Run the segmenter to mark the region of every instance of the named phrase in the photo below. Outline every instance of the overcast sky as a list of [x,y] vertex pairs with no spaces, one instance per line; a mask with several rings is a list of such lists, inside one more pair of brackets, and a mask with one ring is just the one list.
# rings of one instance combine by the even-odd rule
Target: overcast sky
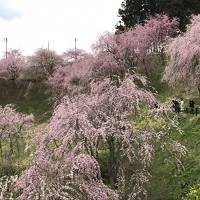
[[97,39],[98,35],[106,31],[113,32],[118,19],[117,17],[119,8],[121,4],[122,0],[0,0],[0,57],[5,50],[5,43],[3,39],[4,37],[8,37],[8,49],[12,48],[15,49],[21,49],[25,55],[33,53],[38,48],[47,48],[48,40],[50,43],[50,49],[53,49],[60,53],[70,48],[74,48],[74,38],[77,38],[77,47],[89,50],[91,45]]

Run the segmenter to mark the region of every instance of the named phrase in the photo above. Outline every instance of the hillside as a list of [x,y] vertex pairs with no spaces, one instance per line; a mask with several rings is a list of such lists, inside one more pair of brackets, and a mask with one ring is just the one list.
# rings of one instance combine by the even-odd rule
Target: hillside
[[12,80],[8,81],[1,79],[0,80],[0,105],[12,104],[16,107],[18,111],[23,113],[30,114],[32,113],[35,117],[36,122],[41,123],[41,122],[45,122],[51,115],[51,110],[52,110],[50,101],[49,99],[51,95],[50,91],[45,83],[37,82],[33,82],[21,80],[15,81]]
[[[200,182],[200,133],[200,114],[197,116],[185,113],[181,113],[177,115],[182,131],[182,135],[177,135],[174,131],[174,138],[186,146],[188,150],[188,154],[183,161],[183,168],[179,172],[173,163],[166,162],[167,155],[160,154],[158,150],[156,158],[152,165],[151,174],[152,172],[151,187],[149,190],[149,200],[174,200],[181,199],[184,195],[188,193],[189,189]],[[49,100],[51,93],[47,86],[43,83],[35,83],[24,81],[16,81],[18,82],[1,80],[0,83],[0,105],[13,104],[15,105],[18,111],[28,114],[33,113],[36,119],[36,123],[40,124],[48,120],[51,115],[52,109]],[[162,102],[176,95],[175,97],[181,97],[183,89],[181,85],[175,89],[169,87],[165,84],[161,82],[161,73],[158,71],[152,71],[148,81],[153,85],[149,88],[154,87],[158,91],[157,96]],[[19,168],[9,166],[5,165],[1,170],[1,174],[14,174],[19,173],[23,169],[23,165]],[[198,96],[192,92],[188,92],[188,94],[184,96],[185,106],[187,106],[189,98],[193,98],[198,107],[200,102]],[[25,157],[19,162],[24,162]],[[164,193],[166,197],[162,197]]]

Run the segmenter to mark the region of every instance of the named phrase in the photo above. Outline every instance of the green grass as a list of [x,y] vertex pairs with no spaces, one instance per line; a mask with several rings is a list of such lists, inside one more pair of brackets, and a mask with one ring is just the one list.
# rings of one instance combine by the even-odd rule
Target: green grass
[[41,123],[47,121],[51,115],[52,109],[49,99],[51,97],[51,93],[49,89],[45,83],[33,83],[26,81],[16,81],[18,82],[10,81],[0,80],[0,105],[12,104],[16,106],[17,111],[27,114],[31,114],[32,113],[35,117],[35,122],[37,123]]
[[182,134],[177,134],[175,131],[173,137],[177,140],[182,144],[186,146],[188,151],[187,155],[182,159],[183,167],[184,165],[184,170],[177,171],[176,165],[167,161],[168,155],[164,154],[159,151],[157,152],[156,157],[151,169],[152,169],[151,188],[149,188],[150,195],[149,200],[181,200],[189,191],[191,187],[200,183],[200,114],[196,116],[189,114],[182,113],[178,115],[178,119],[180,126],[182,130]]

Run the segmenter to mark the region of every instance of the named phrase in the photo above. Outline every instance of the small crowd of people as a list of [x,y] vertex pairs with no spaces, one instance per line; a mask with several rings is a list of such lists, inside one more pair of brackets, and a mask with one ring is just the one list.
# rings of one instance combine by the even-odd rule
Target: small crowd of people
[[197,116],[198,112],[198,108],[194,106],[196,105],[195,104],[194,100],[189,100],[189,104],[187,108],[187,105],[185,108],[184,101],[182,98],[179,100],[172,100],[172,107],[173,111],[178,113],[183,112],[189,113],[192,114],[196,114]]

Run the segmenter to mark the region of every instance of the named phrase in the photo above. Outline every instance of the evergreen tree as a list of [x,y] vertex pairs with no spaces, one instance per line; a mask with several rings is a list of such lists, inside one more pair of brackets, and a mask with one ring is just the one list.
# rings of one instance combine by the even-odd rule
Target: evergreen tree
[[195,15],[200,13],[200,1],[198,0],[157,0],[158,11],[159,13],[163,12],[169,16],[172,17],[178,17],[180,21],[180,29],[183,31],[187,30],[186,29],[186,25],[189,23],[191,15],[194,14],[196,14]]
[[180,27],[179,27],[183,32],[185,29],[187,24],[189,23],[190,17],[193,14],[199,14],[200,12],[200,1],[198,0],[140,0],[124,0],[122,3],[121,7],[118,12],[121,19],[118,25],[116,25],[116,29],[120,31],[125,29],[123,28],[129,28],[134,26],[139,23],[143,23],[145,19],[147,19],[150,15],[161,14],[165,14],[172,18],[173,17],[177,17],[180,21]]
[[[122,3],[121,7],[119,10],[119,15],[121,18],[121,19],[120,23],[115,27],[119,30],[122,30],[124,26],[125,27],[128,28],[132,27],[136,24],[141,23],[143,23],[146,18],[148,18],[148,16],[156,14],[155,13],[154,9],[155,7],[155,0],[124,0]],[[121,23],[121,22],[123,22],[123,26]]]

